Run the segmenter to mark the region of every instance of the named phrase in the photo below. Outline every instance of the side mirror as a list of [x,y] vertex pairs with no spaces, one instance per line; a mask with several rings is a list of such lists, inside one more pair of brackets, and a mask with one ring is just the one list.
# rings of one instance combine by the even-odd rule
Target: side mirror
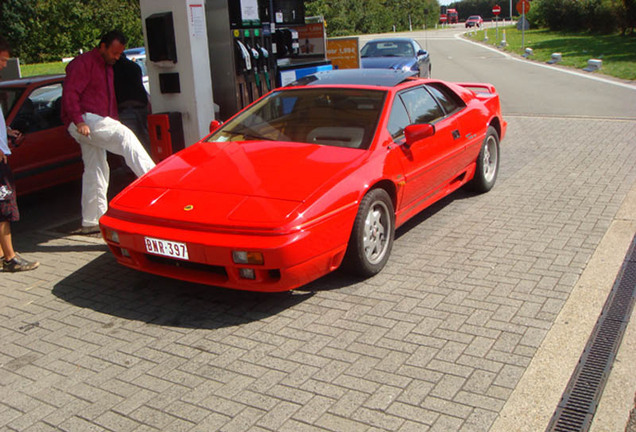
[[428,55],[427,51],[421,49],[421,50],[418,51],[417,54],[418,57],[422,56],[426,56]]
[[216,120],[212,120],[210,123],[209,128],[209,132],[211,133],[218,129],[223,123],[223,122]]
[[404,130],[406,141],[406,147],[409,148],[417,142],[429,137],[433,136],[435,133],[435,127],[427,122],[423,124],[414,124],[407,126]]

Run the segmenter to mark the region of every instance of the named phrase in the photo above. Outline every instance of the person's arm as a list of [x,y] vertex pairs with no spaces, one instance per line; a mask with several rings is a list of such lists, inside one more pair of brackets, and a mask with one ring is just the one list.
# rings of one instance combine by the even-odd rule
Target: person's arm
[[24,137],[24,136],[21,131],[7,127],[7,136],[14,139],[11,140],[14,147],[18,147]]
[[78,60],[71,61],[66,69],[66,76],[63,87],[62,102],[63,109],[71,120],[76,126],[79,133],[85,136],[90,135],[90,129],[82,119],[82,111],[80,101],[82,93],[87,87],[91,77],[87,62]]

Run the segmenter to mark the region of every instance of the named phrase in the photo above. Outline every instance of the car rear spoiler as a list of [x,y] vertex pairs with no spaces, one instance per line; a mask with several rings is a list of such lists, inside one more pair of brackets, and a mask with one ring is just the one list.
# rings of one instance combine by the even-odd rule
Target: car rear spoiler
[[486,83],[455,83],[476,93],[481,93],[496,94],[496,90],[494,85]]

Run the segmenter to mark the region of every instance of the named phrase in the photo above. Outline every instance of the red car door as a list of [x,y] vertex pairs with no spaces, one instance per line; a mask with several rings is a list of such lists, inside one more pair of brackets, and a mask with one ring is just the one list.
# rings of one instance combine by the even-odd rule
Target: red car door
[[455,118],[459,136],[457,144],[463,146],[464,150],[461,155],[460,164],[459,169],[463,169],[475,161],[479,152],[483,138],[484,131],[483,126],[489,120],[480,107],[468,106],[460,99],[446,86],[438,81],[427,85],[426,87],[444,109],[446,115]]
[[[392,135],[401,145],[398,149],[404,173],[404,184],[402,196],[402,210],[407,211],[417,208],[447,184],[461,168],[461,155],[464,149],[456,120],[453,116],[445,116],[444,112],[438,103],[424,87],[417,87],[403,92],[397,95],[394,101],[389,122],[389,129]],[[398,132],[408,125],[408,124],[431,123],[435,128],[435,134],[431,137],[426,138],[407,147]]]
[[16,188],[19,194],[24,194],[72,180],[80,177],[83,169],[79,145],[69,135],[63,125],[60,116],[62,85],[61,81],[29,88],[22,97],[11,114],[10,126],[22,132],[24,137],[19,146],[13,149],[9,162],[12,168],[16,182]]

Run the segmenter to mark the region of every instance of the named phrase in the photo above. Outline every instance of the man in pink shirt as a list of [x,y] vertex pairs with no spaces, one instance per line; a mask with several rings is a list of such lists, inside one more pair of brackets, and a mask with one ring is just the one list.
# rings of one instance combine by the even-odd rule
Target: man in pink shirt
[[110,172],[107,161],[107,151],[123,156],[127,164],[137,176],[143,175],[155,165],[133,132],[118,121],[117,104],[115,96],[112,65],[119,59],[125,47],[126,37],[118,31],[111,31],[103,36],[96,48],[75,58],[67,67],[63,90],[61,115],[69,133],[80,144],[84,166],[82,182],[82,233],[94,233],[99,231],[98,220],[107,210],[107,193]]

